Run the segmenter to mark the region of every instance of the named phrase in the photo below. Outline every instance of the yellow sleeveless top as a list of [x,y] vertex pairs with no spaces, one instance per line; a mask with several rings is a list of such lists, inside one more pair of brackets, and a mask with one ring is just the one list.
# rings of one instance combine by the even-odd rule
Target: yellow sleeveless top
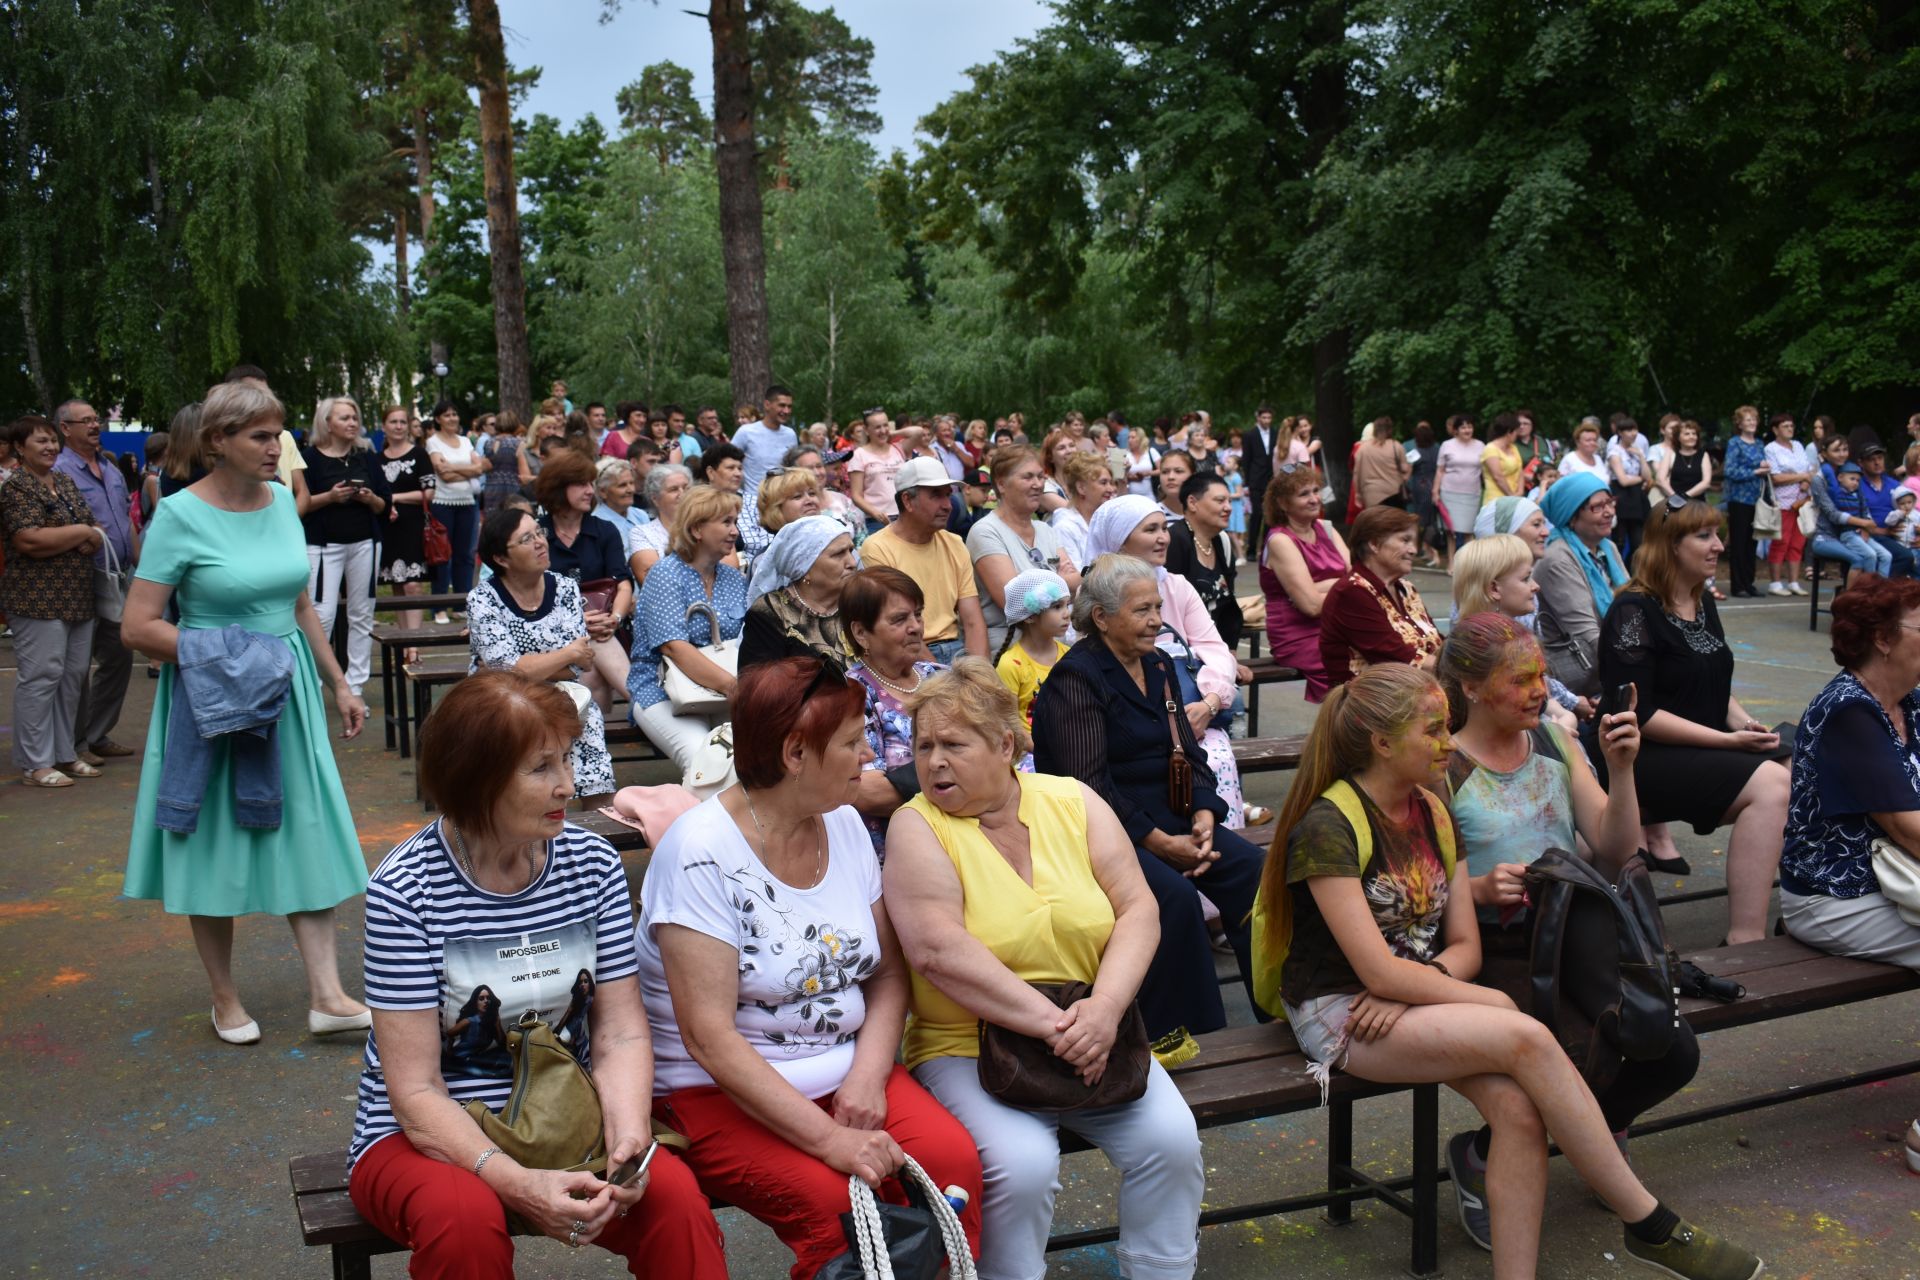
[[[1024,982],[1094,982],[1115,918],[1111,903],[1092,872],[1081,785],[1072,778],[1022,773],[1019,818],[1029,831],[1033,885],[1025,883],[981,831],[976,818],[948,816],[921,794],[907,804],[929,824],[952,862],[964,893],[964,920],[969,933]],[[909,1069],[937,1056],[978,1058],[978,1019],[917,973],[913,971],[903,1059]]]

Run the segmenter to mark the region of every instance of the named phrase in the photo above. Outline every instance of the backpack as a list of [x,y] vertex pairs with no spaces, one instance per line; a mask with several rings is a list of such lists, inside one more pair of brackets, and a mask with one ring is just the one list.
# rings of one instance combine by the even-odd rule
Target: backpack
[[1533,1015],[1552,1031],[1595,1091],[1612,1083],[1626,1060],[1653,1061],[1667,1054],[1679,1032],[1679,959],[1668,941],[1644,853],[1633,856],[1611,880],[1590,863],[1567,851],[1551,848],[1526,869],[1525,878],[1533,909],[1530,979]]
[[[1293,933],[1291,886],[1274,902],[1268,902],[1263,893],[1257,895],[1251,915],[1253,994],[1256,1005],[1276,1018],[1286,1019],[1281,993],[1281,977]],[[1351,783],[1341,778],[1320,794],[1334,805],[1355,833],[1358,867],[1363,877],[1373,854],[1372,829],[1359,794]],[[1442,799],[1424,787],[1416,789],[1427,804],[1447,882],[1451,884],[1457,856],[1454,831]],[[1276,831],[1273,847],[1284,856],[1285,832]],[[1270,916],[1278,920],[1277,941],[1268,943]]]

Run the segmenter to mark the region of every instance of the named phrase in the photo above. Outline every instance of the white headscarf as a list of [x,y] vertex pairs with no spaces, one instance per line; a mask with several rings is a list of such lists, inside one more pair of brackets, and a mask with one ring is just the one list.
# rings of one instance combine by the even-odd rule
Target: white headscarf
[[1525,495],[1506,495],[1483,505],[1476,516],[1473,533],[1477,537],[1488,537],[1498,533],[1512,534],[1536,512],[1541,511],[1541,507]]
[[[1115,497],[1102,504],[1089,519],[1089,533],[1085,544],[1088,566],[1101,555],[1118,551],[1139,525],[1150,516],[1163,513],[1158,503],[1149,496],[1128,494]],[[1159,573],[1166,573],[1163,566]]]
[[749,592],[749,604],[766,594],[782,588],[803,577],[835,538],[849,535],[846,525],[834,517],[817,514],[799,519],[782,527],[768,546],[754,559]]

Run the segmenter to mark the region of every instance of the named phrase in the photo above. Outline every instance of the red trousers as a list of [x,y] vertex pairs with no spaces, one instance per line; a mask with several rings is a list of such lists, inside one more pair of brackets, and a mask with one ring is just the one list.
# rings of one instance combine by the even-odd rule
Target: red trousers
[[[513,1280],[514,1247],[507,1229],[504,1206],[492,1189],[471,1171],[420,1154],[403,1133],[377,1141],[356,1164],[349,1183],[350,1198],[365,1220],[412,1251],[408,1274],[418,1280]],[[614,1217],[592,1244],[625,1257],[630,1275],[651,1280],[728,1280],[723,1236],[689,1168],[664,1147],[650,1164],[648,1191],[626,1218]]]
[[[767,1224],[794,1253],[792,1280],[807,1280],[850,1247],[839,1217],[850,1210],[848,1176],[786,1142],[741,1110],[716,1086],[683,1089],[655,1102],[657,1115],[692,1144],[684,1156],[705,1191]],[[979,1257],[982,1176],[978,1148],[968,1131],[897,1063],[888,1079],[886,1132],[927,1171],[938,1187],[959,1186],[970,1197],[960,1217],[972,1255]],[[904,1204],[905,1195],[894,1178],[882,1185],[880,1198]],[[818,1103],[830,1111],[833,1099],[830,1094]]]

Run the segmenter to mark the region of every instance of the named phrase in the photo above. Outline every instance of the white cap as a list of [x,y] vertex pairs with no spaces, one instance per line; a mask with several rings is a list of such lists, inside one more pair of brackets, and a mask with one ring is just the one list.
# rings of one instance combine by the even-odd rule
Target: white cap
[[895,477],[896,498],[915,488],[957,486],[963,482],[949,475],[944,465],[938,458],[916,457],[911,459],[900,468]]

